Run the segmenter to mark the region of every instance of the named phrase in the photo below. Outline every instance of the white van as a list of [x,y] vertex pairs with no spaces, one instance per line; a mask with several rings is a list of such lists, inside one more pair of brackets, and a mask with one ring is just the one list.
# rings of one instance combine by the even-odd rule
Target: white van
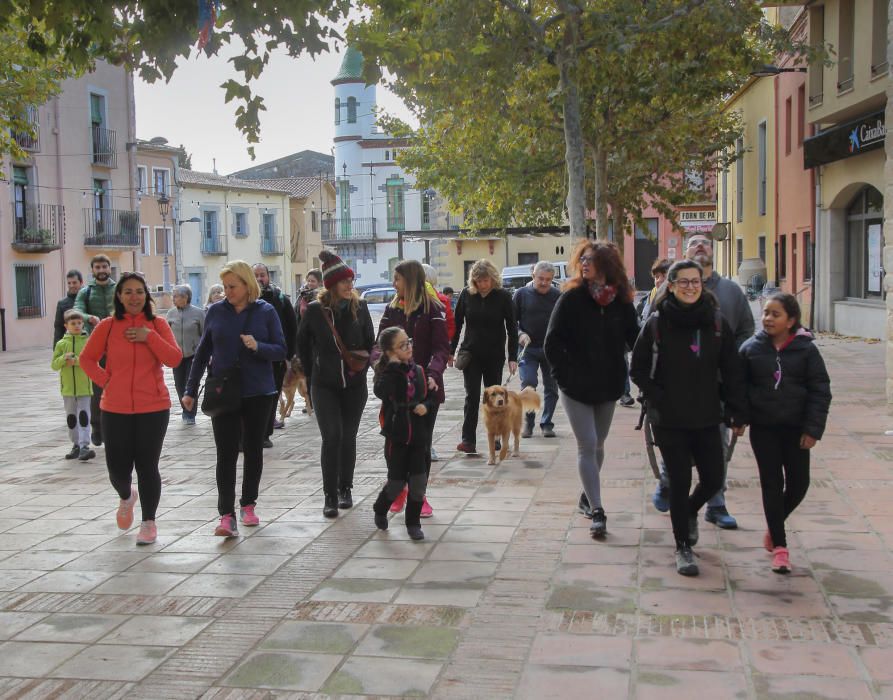
[[[524,286],[532,280],[532,272],[534,265],[521,265],[504,267],[501,274],[502,284],[503,288],[513,291]],[[556,271],[553,284],[558,287],[567,279],[567,261],[551,262]]]

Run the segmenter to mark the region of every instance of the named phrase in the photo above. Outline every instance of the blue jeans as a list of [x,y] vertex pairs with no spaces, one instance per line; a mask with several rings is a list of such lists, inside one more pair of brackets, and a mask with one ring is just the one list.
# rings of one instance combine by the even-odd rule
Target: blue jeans
[[555,381],[551,374],[551,368],[546,358],[542,347],[533,348],[527,345],[519,362],[519,371],[522,389],[527,387],[538,388],[538,369],[542,371],[544,390],[544,404],[540,424],[541,428],[554,428],[552,419],[558,398],[558,389]]

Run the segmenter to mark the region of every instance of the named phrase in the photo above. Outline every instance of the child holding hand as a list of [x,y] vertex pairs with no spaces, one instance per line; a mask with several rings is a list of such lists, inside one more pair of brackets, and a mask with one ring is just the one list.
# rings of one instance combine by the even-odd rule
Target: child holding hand
[[56,345],[50,367],[60,373],[60,387],[63,398],[70,438],[73,444],[71,449],[65,456],[66,460],[77,459],[85,461],[95,457],[95,453],[90,447],[90,403],[93,392],[92,383],[80,366],[79,357],[88,339],[87,335],[84,331],[84,319],[82,313],[75,309],[69,309],[64,314],[63,319],[66,332]]
[[374,392],[383,402],[380,413],[381,433],[386,437],[385,454],[389,478],[373,506],[376,527],[384,531],[388,528],[387,514],[393,502],[408,483],[408,495],[405,512],[405,522],[409,536],[414,540],[425,539],[420,523],[420,516],[427,486],[426,457],[430,436],[428,422],[422,418],[429,412],[436,397],[429,394],[424,370],[413,361],[412,341],[401,327],[393,326],[381,332],[378,342],[382,354],[375,367]]

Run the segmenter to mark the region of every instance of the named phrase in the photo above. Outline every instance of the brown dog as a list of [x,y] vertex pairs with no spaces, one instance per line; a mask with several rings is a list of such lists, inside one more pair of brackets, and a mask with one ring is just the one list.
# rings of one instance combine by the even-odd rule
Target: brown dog
[[500,385],[493,385],[484,390],[482,404],[484,423],[487,430],[489,450],[489,464],[496,464],[495,443],[498,438],[502,442],[498,461],[504,460],[508,454],[509,436],[514,434],[514,447],[513,456],[519,456],[520,436],[524,412],[537,410],[540,406],[540,397],[532,387],[528,387],[519,392],[511,391]]
[[294,357],[289,363],[283,383],[283,387],[279,400],[280,421],[292,414],[296,390],[298,391],[305,402],[308,415],[312,415],[313,409],[305,373],[298,358]]

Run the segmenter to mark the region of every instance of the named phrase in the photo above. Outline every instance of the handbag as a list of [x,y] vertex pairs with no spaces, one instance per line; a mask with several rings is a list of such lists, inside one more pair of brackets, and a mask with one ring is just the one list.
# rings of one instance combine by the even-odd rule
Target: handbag
[[369,366],[370,360],[370,353],[363,349],[357,349],[353,350],[345,348],[344,344],[334,324],[333,315],[330,310],[330,315],[323,313],[333,333],[335,342],[343,361],[351,372],[356,373],[362,372]]
[[[239,358],[234,365],[218,375],[209,375],[204,382],[203,390],[204,394],[201,404],[201,409],[204,414],[212,418],[236,412],[240,409],[242,393],[241,370]],[[244,333],[254,309],[253,303],[247,311],[240,334]],[[239,348],[240,355],[243,348]]]
[[456,369],[463,371],[470,365],[473,358],[471,352],[466,349],[460,349],[455,355],[453,364]]

